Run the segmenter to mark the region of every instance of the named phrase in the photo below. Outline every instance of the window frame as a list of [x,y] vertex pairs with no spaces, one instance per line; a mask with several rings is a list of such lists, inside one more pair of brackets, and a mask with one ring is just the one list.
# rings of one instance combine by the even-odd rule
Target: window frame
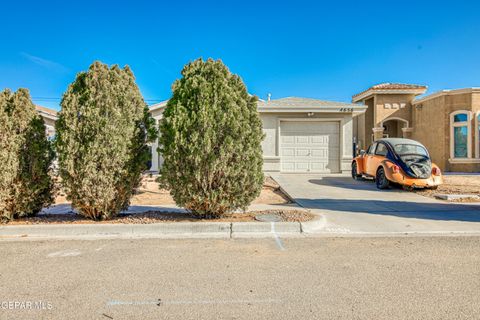
[[[386,157],[388,154],[388,150],[387,146],[383,143],[379,142],[377,145],[377,147],[375,149],[374,155],[379,156],[381,156]],[[384,147],[386,152],[385,154],[379,154],[377,153],[380,145]]]
[[378,143],[379,142],[373,142],[370,146],[366,153],[366,155],[371,155],[369,156],[375,155],[376,150]]
[[[472,145],[471,126],[471,112],[467,110],[458,110],[450,113],[450,160],[454,160],[471,159],[472,157],[472,148],[471,143]],[[464,127],[467,126],[467,157],[455,157],[455,138],[454,129],[457,127]],[[467,114],[467,121],[457,122],[454,121],[455,115],[460,114]]]

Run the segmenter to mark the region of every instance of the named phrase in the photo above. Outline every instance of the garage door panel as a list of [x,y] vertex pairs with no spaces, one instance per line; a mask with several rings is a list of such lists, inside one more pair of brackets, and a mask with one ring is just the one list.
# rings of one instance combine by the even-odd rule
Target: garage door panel
[[291,148],[285,147],[286,148],[282,148],[282,151],[281,156],[286,157],[294,157],[295,155],[295,148]]
[[300,136],[295,136],[295,142],[298,144],[308,144],[309,142],[309,138],[308,136],[304,136],[298,135]]
[[330,137],[326,136],[315,135],[311,137],[311,143],[317,144],[328,145],[329,141],[329,138]]
[[311,156],[314,158],[328,158],[328,149],[326,148],[322,148],[320,149],[311,149]]
[[295,142],[295,136],[286,135],[282,135],[281,140],[281,141],[283,144],[290,143],[294,144]]
[[308,157],[310,153],[310,149],[303,149],[297,148],[296,151],[296,156],[299,157]]
[[340,150],[339,127],[339,122],[313,122],[287,121],[281,123],[280,139],[281,168],[283,172],[310,172],[327,173],[340,171]]
[[303,162],[299,161],[301,162],[296,162],[295,169],[296,172],[301,172],[308,171],[310,165],[308,161]]

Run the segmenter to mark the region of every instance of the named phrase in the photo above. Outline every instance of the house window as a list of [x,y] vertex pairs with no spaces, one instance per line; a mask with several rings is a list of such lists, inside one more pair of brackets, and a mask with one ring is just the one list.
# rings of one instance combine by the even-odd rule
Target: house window
[[457,111],[452,113],[450,117],[451,135],[451,158],[471,158],[471,147],[470,142],[471,138],[470,129],[470,113],[467,111]]

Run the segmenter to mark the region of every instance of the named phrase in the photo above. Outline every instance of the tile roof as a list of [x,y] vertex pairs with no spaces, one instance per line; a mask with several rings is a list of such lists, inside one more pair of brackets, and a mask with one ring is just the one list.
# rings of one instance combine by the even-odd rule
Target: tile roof
[[334,106],[357,106],[359,105],[349,103],[332,101],[321,100],[308,98],[292,97],[282,98],[268,101],[262,100],[258,100],[258,106],[261,107],[273,106],[278,107],[311,107]]
[[383,83],[372,86],[370,89],[382,89],[386,90],[395,89],[426,89],[427,87],[423,85],[410,84],[394,83]]
[[415,92],[416,93],[420,91],[425,91],[427,88],[427,86],[414,84],[392,83],[387,83],[389,82],[385,83],[381,83],[373,86],[359,93],[352,96],[352,100],[355,101],[357,97],[365,95],[367,92],[372,91],[379,91],[386,90],[384,91],[391,90],[411,90]]

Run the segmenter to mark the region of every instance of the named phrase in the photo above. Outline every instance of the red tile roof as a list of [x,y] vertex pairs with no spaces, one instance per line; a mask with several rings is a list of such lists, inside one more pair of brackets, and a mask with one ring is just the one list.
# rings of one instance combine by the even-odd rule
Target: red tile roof
[[414,91],[422,90],[426,90],[428,86],[412,84],[394,83],[382,83],[373,86],[357,94],[353,95],[352,100],[355,101],[355,98],[359,96],[363,95],[369,91],[379,91],[386,90],[384,91],[391,90],[416,90]]

